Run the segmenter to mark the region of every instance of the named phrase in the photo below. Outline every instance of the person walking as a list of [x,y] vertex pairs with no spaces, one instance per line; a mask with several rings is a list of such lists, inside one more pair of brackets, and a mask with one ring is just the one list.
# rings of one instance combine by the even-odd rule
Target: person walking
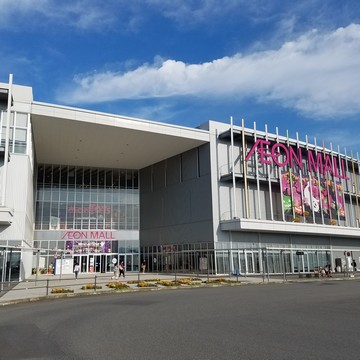
[[119,268],[118,264],[114,264],[113,269],[113,275],[112,279],[116,279],[116,281],[119,277]]
[[356,272],[357,270],[357,264],[354,258],[352,261],[352,263],[353,271]]
[[141,264],[142,273],[145,273],[146,267],[146,263],[144,259]]
[[75,264],[74,269],[75,279],[79,278],[78,277],[78,275],[80,271],[80,266],[77,264]]
[[120,262],[119,270],[119,274],[120,278],[122,274],[125,279],[125,266],[123,261]]

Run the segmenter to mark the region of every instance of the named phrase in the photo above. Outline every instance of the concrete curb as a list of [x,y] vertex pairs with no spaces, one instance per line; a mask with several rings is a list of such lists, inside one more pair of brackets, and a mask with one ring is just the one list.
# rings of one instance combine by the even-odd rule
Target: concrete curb
[[120,290],[116,289],[97,290],[96,292],[92,290],[82,290],[85,292],[64,293],[54,294],[43,296],[38,296],[26,298],[3,301],[0,300],[0,306],[5,306],[17,304],[28,303],[39,301],[53,300],[79,297],[90,296],[113,295],[126,293],[143,292],[154,291],[175,290],[192,289],[207,288],[211,288],[229,286],[259,285],[261,285],[264,283],[237,282],[239,283],[222,283],[194,285],[167,286],[145,287],[142,288],[132,287],[125,289]]
[[[347,281],[356,280],[358,278],[343,277],[321,278],[310,278],[276,279],[252,278],[241,277],[238,281],[232,279],[232,282],[214,283],[202,283],[190,285],[162,286],[161,285],[154,287],[142,287],[138,288],[135,284],[127,284],[130,288],[122,289],[97,289],[95,292],[93,289],[85,290],[78,288],[72,293],[63,293],[35,296],[28,295],[22,298],[8,299],[3,300],[0,296],[0,306],[5,306],[28,303],[39,301],[62,299],[88,296],[111,295],[125,293],[171,290],[192,289],[215,287],[234,286],[257,285],[286,284],[300,283],[327,282],[349,280]],[[52,285],[51,288],[58,287],[65,288],[83,285],[85,283],[73,283],[74,279],[72,278],[63,279],[64,282],[69,281],[69,283],[65,283],[61,285],[57,286]],[[161,280],[168,279],[174,280],[174,275],[162,276],[148,274],[147,280],[156,278]],[[21,283],[23,292],[29,289],[27,288],[35,289],[25,281],[26,282]],[[102,286],[107,282],[115,281],[103,277],[102,279],[105,283],[98,283]],[[8,290],[9,293],[15,293],[17,290]],[[88,280],[88,278],[77,279],[80,281]],[[186,278],[190,276],[178,276],[178,278]],[[203,282],[207,280],[207,278],[200,278]],[[43,287],[40,287],[36,290],[43,289]],[[127,282],[117,280],[121,282],[125,283]],[[224,279],[229,280],[226,276]],[[53,279],[55,283],[57,279]]]

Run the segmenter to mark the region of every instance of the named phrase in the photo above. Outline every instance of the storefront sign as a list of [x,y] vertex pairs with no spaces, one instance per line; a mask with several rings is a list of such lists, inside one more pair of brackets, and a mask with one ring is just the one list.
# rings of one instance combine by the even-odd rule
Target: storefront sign
[[69,206],[67,210],[69,214],[70,213],[83,214],[85,215],[88,214],[92,215],[97,214],[111,214],[111,207],[109,206],[103,205],[91,204],[88,206],[79,207],[73,206]]
[[341,159],[339,164],[337,157],[332,157],[328,154],[324,154],[320,152],[314,155],[313,151],[302,148],[297,148],[295,149],[282,143],[271,143],[270,141],[259,139],[255,143],[247,155],[245,159],[247,162],[255,151],[259,154],[259,159],[262,164],[276,165],[279,167],[283,167],[290,166],[292,169],[296,164],[300,170],[303,170],[303,151],[305,151],[305,158],[307,162],[307,167],[310,172],[324,174],[328,172],[335,178],[350,180],[345,174],[345,164],[344,159]]
[[87,239],[94,240],[115,240],[114,234],[112,232],[108,231],[66,231],[62,237],[62,239],[71,240],[83,240]]

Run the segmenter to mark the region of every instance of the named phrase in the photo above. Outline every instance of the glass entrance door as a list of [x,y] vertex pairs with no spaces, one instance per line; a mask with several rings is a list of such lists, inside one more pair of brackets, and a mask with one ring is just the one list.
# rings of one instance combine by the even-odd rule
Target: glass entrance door
[[101,256],[99,255],[94,255],[94,260],[95,272],[101,272]]
[[291,254],[289,251],[285,251],[281,253],[282,268],[282,272],[286,274],[286,273],[290,273],[292,272],[291,267]]
[[106,256],[107,255],[103,254],[101,256],[101,273],[105,273],[106,271]]
[[118,261],[118,255],[116,254],[107,254],[106,257],[106,272],[111,272],[112,270],[113,262],[112,262],[114,258]]
[[95,272],[95,260],[94,255],[89,255],[89,260],[88,264],[89,262],[88,272],[92,273]]
[[124,261],[126,271],[138,271],[138,255],[132,255],[120,254],[122,255],[114,254],[88,254],[84,255],[74,255],[74,264],[79,264],[81,269],[81,273],[101,273],[112,272],[113,263],[113,259],[116,259],[117,262]]
[[309,262],[308,255],[307,253],[303,253],[303,255],[298,255],[295,253],[293,253],[293,258],[294,272],[298,272],[302,273],[310,271],[309,270]]
[[247,251],[245,252],[246,256],[246,265],[247,273],[254,273],[254,263],[253,252],[249,252]]
[[93,272],[100,272],[101,261],[100,260],[100,256],[96,255],[77,255],[75,256],[74,257],[74,265],[79,264],[80,265],[80,269],[82,273]]
[[86,273],[88,269],[88,256],[86,255],[81,255],[81,263],[80,261],[81,272]]
[[126,258],[126,271],[131,271],[133,270],[132,257],[131,255],[127,255]]
[[19,280],[20,272],[20,263],[21,253],[17,251],[2,249],[4,250],[0,250],[0,282]]
[[80,266],[80,270],[81,268],[81,261],[80,256],[76,256],[78,255],[74,256],[74,267],[76,264]]
[[239,253],[238,251],[234,251],[233,253],[232,251],[232,273],[236,275],[239,275],[240,273]]

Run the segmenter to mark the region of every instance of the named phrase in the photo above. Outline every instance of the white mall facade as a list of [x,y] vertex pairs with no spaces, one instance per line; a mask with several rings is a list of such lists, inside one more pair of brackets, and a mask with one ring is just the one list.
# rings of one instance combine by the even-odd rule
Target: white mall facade
[[328,264],[336,271],[352,271],[352,260],[360,262],[359,217],[360,167],[359,157],[333,148],[332,143],[317,143],[315,139],[302,141],[284,134],[257,129],[255,124],[247,128],[243,122],[235,124],[209,121],[195,129],[34,101],[31,88],[12,84],[12,75],[7,83],[0,83],[0,120],[1,124],[0,165],[0,267],[2,282],[28,278],[36,268],[45,273],[55,271],[71,272],[76,262],[86,274],[110,272],[113,260],[125,262],[127,271],[138,271],[140,262],[146,261],[148,271],[221,274],[308,273]]

